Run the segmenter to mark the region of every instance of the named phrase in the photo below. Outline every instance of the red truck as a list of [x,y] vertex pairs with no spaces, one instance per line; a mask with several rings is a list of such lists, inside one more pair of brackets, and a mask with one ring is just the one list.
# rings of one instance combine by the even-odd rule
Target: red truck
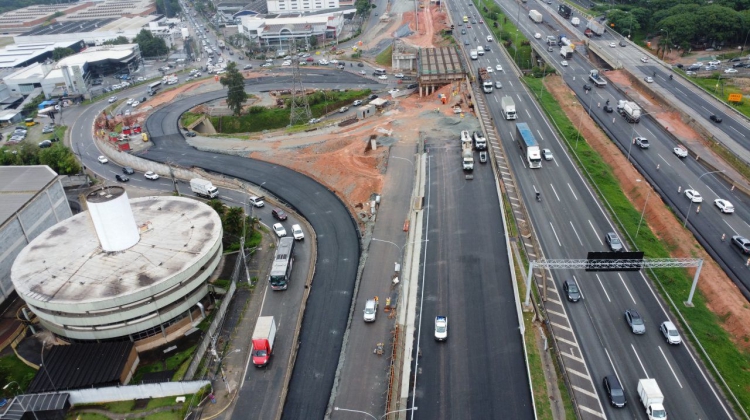
[[276,332],[276,326],[273,316],[263,316],[258,318],[252,337],[252,343],[253,347],[252,352],[252,358],[253,364],[257,367],[263,367],[267,366],[273,351]]

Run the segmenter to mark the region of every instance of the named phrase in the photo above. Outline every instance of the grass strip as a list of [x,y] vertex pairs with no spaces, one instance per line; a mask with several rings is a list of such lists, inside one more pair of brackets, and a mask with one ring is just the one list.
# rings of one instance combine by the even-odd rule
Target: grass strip
[[388,46],[386,49],[376,56],[376,63],[384,67],[390,67],[392,64],[392,54],[393,50],[392,46]]
[[[594,186],[599,198],[608,203],[610,212],[633,246],[642,251],[647,258],[670,258],[668,245],[655,236],[647,224],[641,225],[638,237],[634,239],[640,217],[640,210],[635,208],[624,194],[618,181],[610,168],[601,157],[585,140],[576,142],[579,133],[551,94],[545,90],[542,79],[524,78],[525,82],[536,96],[543,110],[553,122],[579,167],[590,184]],[[708,367],[707,355],[727,384],[724,391],[732,391],[745,411],[750,411],[750,394],[747,389],[750,382],[750,354],[737,348],[731,340],[728,334],[721,326],[719,317],[707,308],[704,295],[698,290],[693,300],[695,307],[674,307],[673,302],[682,302],[687,298],[692,278],[685,269],[660,269],[658,277],[652,270],[650,277],[655,280],[662,294],[667,295],[672,299],[665,299],[674,311],[679,311],[687,322],[694,335],[688,335],[687,339],[699,341],[706,353],[698,352]],[[730,397],[729,401],[735,406],[735,401]],[[705,278],[701,281],[711,281]]]

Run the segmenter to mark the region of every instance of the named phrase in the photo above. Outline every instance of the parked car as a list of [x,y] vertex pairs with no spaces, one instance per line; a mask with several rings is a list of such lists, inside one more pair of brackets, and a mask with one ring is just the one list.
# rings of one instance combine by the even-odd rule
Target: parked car
[[52,146],[52,142],[49,140],[43,140],[42,142],[38,143],[38,147],[41,148],[48,148]]
[[372,322],[376,321],[377,314],[378,308],[378,301],[374,299],[368,299],[365,304],[365,307],[363,311],[364,314],[363,317],[364,322]]

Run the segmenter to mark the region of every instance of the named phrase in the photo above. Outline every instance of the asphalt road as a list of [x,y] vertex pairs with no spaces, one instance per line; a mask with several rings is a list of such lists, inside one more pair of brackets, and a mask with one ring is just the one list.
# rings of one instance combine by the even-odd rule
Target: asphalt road
[[[697,357],[689,346],[668,347],[656,329],[662,321],[673,318],[651,284],[639,273],[597,273],[558,270],[552,273],[554,290],[550,291],[550,301],[561,302],[574,328],[580,347],[558,342],[566,360],[583,359],[587,364],[594,389],[585,389],[598,395],[604,415],[609,418],[646,418],[637,400],[636,385],[639,378],[656,377],[665,395],[667,409],[673,418],[733,418],[712,384],[696,361]],[[510,68],[510,61],[493,46],[492,52],[471,63],[473,69],[501,64],[506,72],[493,72],[493,78],[502,81],[504,88],[485,97],[521,192],[525,198],[539,239],[546,258],[585,258],[586,252],[608,250],[602,239],[606,233],[615,229],[579,173],[538,107]],[[555,157],[552,161],[545,161],[540,169],[529,169],[516,143],[515,122],[527,122],[542,148],[550,148]],[[616,373],[623,383],[630,405],[620,410],[611,408],[600,389],[603,376]],[[638,309],[646,320],[647,332],[644,336],[635,336],[629,332],[623,320],[623,311],[628,308]],[[575,278],[583,292],[583,302],[570,304],[562,296],[562,281]],[[519,120],[506,122],[501,116],[499,102],[504,94],[514,97]],[[451,11],[454,21],[474,9],[460,3]],[[490,33],[481,23],[472,29],[480,40]],[[521,12],[521,28],[532,25],[525,12]],[[542,192],[542,203],[536,203],[533,196],[536,191]],[[508,16],[516,16],[517,6],[508,6]],[[619,115],[615,124],[631,129]],[[580,73],[572,89],[582,89]],[[591,404],[581,407],[597,412],[600,408]],[[580,374],[568,375],[574,382],[582,379]],[[586,394],[576,391],[578,399]],[[566,81],[573,78],[565,72]],[[533,28],[523,32],[534,34]]]
[[[418,407],[411,418],[424,419],[532,419],[535,415],[527,373],[522,338],[520,333],[502,220],[500,213],[495,178],[489,163],[483,165],[475,159],[474,180],[466,181],[461,165],[460,137],[457,132],[454,137],[425,140],[429,158],[426,194],[428,209],[423,236],[426,241],[422,278],[424,293],[419,314],[419,335],[414,357],[418,364],[412,405]],[[448,341],[440,342],[434,341],[434,320],[437,315],[448,316]]]

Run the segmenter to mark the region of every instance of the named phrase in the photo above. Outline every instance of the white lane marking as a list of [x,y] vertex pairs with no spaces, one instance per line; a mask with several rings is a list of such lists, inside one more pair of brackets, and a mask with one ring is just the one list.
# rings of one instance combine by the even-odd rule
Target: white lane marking
[[629,295],[634,304],[636,304],[636,300],[634,298],[625,281],[620,272],[618,275],[622,283]]
[[661,158],[664,163],[671,167],[671,165],[662,155],[657,153],[657,156],[658,154],[659,158]]
[[636,350],[633,345],[632,343],[631,346],[631,347],[636,358],[637,358],[639,365],[640,363],[641,368],[643,371],[645,378],[649,378],[648,374]]
[[570,222],[571,228],[572,228],[575,234],[578,239],[581,246],[583,246],[583,244],[580,237],[577,232],[577,231],[574,226],[571,220]]
[[596,239],[597,237],[599,241],[602,246],[603,246],[603,242],[601,238],[600,237],[599,233],[592,223],[591,220],[588,220],[589,223],[591,227],[594,232]]
[[682,388],[683,388],[682,384],[671,365],[671,364],[666,356],[663,351],[661,346],[658,346],[658,348],[668,366],[674,377],[681,389]]
[[557,235],[553,225],[552,222],[549,222],[550,226],[552,229],[554,235],[557,241],[559,246],[562,247],[561,243],[558,236]]
[[603,284],[603,283],[600,278],[598,273],[597,272],[596,277],[609,303],[610,302],[611,304],[611,300],[608,293],[607,293],[606,289]]
[[576,195],[575,192],[572,187],[568,182],[567,184],[571,192],[572,193],[575,200],[579,200],[578,199]]
[[553,192],[558,200],[559,201],[561,201],[560,198],[557,193],[553,185],[551,183],[550,185],[551,187]]
[[726,225],[733,231],[735,235],[739,235],[739,233],[725,220],[723,220]]

